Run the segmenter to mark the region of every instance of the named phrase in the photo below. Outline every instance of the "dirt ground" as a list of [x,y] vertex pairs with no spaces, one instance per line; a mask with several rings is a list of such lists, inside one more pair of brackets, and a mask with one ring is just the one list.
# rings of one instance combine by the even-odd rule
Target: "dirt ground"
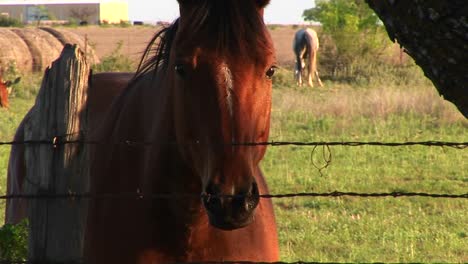
[[130,27],[126,28],[112,27],[107,28],[95,26],[88,26],[86,27],[70,28],[66,29],[73,32],[84,38],[86,38],[90,46],[94,48],[97,55],[100,59],[113,53],[116,52],[120,42],[121,44],[120,53],[129,57],[135,62],[139,61],[142,54],[148,43],[157,31],[157,27]]
[[[112,27],[106,28],[94,26],[89,26],[85,27],[71,28],[66,29],[75,33],[76,33],[84,38],[86,37],[90,46],[93,46],[99,58],[112,54],[118,47],[119,43],[122,43],[121,53],[131,58],[133,61],[138,62],[147,44],[157,31],[158,27],[132,27],[124,28]],[[277,54],[277,58],[278,64],[283,66],[292,64],[294,59],[292,48],[293,37],[296,30],[293,26],[274,26],[270,31],[273,39]]]

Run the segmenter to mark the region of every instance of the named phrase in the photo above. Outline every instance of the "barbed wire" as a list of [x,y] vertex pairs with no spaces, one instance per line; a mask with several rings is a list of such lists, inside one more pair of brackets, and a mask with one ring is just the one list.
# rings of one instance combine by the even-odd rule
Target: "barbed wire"
[[[300,261],[288,262],[279,261],[277,262],[264,262],[242,261],[222,261],[217,262],[213,261],[205,262],[176,262],[171,264],[196,264],[194,263],[201,264],[253,264],[337,264],[344,263],[351,264],[355,263],[364,264],[380,264],[385,262],[324,262],[304,261],[298,260]],[[414,263],[406,262],[399,262],[397,263],[408,264],[412,264]]]
[[[283,141],[248,142],[220,143],[216,143],[220,145],[241,146],[270,146],[274,147],[287,146],[348,146],[350,147],[365,146],[400,147],[405,146],[416,146],[439,147],[449,147],[459,149],[463,149],[468,148],[468,142],[435,141],[431,140],[429,141],[418,141],[396,142],[363,141]],[[54,137],[50,139],[15,141],[0,142],[0,146],[5,145],[50,145],[55,146],[73,144],[98,145],[120,145],[134,147],[146,147],[156,145],[180,145],[181,143],[166,141],[168,142],[134,141],[128,140],[116,142],[110,142],[87,140],[62,140],[65,136],[61,137]],[[182,144],[186,145],[198,145],[203,143],[196,141],[185,143]]]
[[[288,262],[281,261],[273,262],[264,262],[242,261],[217,261],[187,262],[170,262],[167,264],[227,264],[330,264],[334,263],[335,264],[344,263],[351,264],[355,263],[366,264],[379,264],[385,262],[322,262],[308,261],[304,261],[298,260],[300,261]],[[38,261],[30,260],[32,261],[14,260],[0,260],[0,264],[87,264],[83,261]],[[397,262],[403,264],[415,264],[419,262]]]
[[[93,199],[131,199],[142,200],[165,199],[182,199],[205,198],[212,198],[216,197],[227,198],[237,198],[246,197],[250,195],[236,195],[218,194],[220,195],[204,194],[172,193],[168,194],[164,193],[158,194],[146,194],[138,192],[118,193],[102,193],[98,194],[86,193],[76,193],[70,192],[68,193],[55,194],[53,193],[27,194],[10,194],[0,196],[0,200],[19,199],[65,199],[70,200]],[[296,193],[274,194],[262,194],[258,197],[265,199],[279,199],[301,197],[342,197],[346,196],[350,197],[369,198],[379,198],[390,197],[394,198],[405,197],[424,197],[435,198],[458,199],[468,199],[468,193],[458,194],[436,193],[414,192],[377,192],[371,193],[349,192],[334,191],[332,192],[306,192]]]
[[0,264],[85,264],[84,262],[80,261],[58,261],[34,260],[0,260]]

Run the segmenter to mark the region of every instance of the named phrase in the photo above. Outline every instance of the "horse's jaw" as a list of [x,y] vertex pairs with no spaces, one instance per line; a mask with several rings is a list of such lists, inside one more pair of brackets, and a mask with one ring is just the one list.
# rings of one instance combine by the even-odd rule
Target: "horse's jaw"
[[[233,214],[231,210],[231,212],[225,212],[222,214],[217,214],[211,211],[206,209],[205,197],[203,202],[205,209],[210,225],[216,228],[223,230],[229,231],[239,229],[247,226],[253,222],[255,213],[254,208],[253,210],[243,214]],[[256,203],[251,205],[252,207],[256,207],[258,203],[257,201]]]

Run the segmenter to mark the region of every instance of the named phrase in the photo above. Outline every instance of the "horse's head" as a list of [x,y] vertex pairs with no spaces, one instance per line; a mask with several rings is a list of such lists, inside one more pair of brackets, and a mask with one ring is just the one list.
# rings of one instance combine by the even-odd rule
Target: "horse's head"
[[175,132],[181,155],[199,179],[202,187],[203,202],[212,225],[222,229],[236,229],[247,225],[252,221],[255,209],[259,202],[259,191],[256,181],[256,175],[261,173],[258,166],[265,153],[266,146],[236,146],[237,143],[267,141],[269,136],[272,85],[271,78],[275,71],[275,61],[273,44],[263,21],[263,9],[268,2],[264,0],[205,0],[201,1],[179,0],[181,15],[177,25],[167,65],[167,70],[173,86]]

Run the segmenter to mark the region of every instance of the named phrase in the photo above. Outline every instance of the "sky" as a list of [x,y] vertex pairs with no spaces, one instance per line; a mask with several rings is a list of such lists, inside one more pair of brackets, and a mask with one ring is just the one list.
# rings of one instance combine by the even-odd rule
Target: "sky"
[[[129,0],[129,19],[133,21],[143,21],[147,22],[164,21],[170,22],[177,18],[179,14],[178,5],[176,0]],[[306,9],[314,7],[314,0],[272,0],[265,10],[265,22],[268,24],[300,24],[304,23],[302,16],[302,12]]]

